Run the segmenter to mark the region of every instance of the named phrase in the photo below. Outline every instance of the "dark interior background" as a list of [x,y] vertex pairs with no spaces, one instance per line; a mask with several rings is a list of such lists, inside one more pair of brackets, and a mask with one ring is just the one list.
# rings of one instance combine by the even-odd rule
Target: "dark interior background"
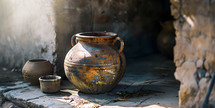
[[57,57],[56,63],[57,67],[57,73],[63,75],[64,73],[63,67],[64,57],[71,47],[71,39],[72,35],[79,32],[100,31],[108,31],[117,33],[125,42],[125,47],[124,52],[128,60],[131,58],[137,58],[149,55],[155,53],[159,53],[157,49],[156,40],[158,35],[162,28],[160,22],[171,19],[170,10],[170,4],[169,0],[59,0],[55,2],[56,27],[54,28],[56,29]]

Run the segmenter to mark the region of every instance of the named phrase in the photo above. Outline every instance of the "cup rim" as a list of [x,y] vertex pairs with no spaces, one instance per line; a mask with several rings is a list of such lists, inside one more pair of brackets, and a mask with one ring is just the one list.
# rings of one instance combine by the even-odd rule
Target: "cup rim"
[[39,81],[45,82],[49,82],[61,80],[61,76],[55,75],[47,75],[39,77]]
[[77,36],[79,38],[113,38],[117,37],[117,34],[112,32],[80,32],[82,33],[78,33],[74,35]]

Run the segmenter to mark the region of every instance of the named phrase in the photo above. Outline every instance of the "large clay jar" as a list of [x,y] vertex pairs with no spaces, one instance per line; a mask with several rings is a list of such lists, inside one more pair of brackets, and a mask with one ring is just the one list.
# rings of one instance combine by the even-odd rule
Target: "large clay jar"
[[[81,92],[88,93],[103,93],[112,90],[116,84],[120,81],[125,71],[125,67],[126,63],[124,54],[122,52],[124,47],[124,43],[117,35],[117,34],[109,32],[90,32],[86,33],[81,33],[75,34],[72,38],[72,44],[73,48],[68,52],[65,58],[64,65],[65,73],[70,82],[72,82],[76,88],[78,88]],[[115,43],[120,40],[121,45],[119,49],[119,51]],[[77,43],[75,42],[78,41]]]
[[22,73],[25,80],[29,82],[33,85],[39,85],[39,77],[47,75],[52,75],[53,73],[53,67],[51,63],[47,60],[41,59],[31,59],[33,60],[28,60],[25,64],[22,70]]
[[166,21],[161,23],[162,27],[162,31],[159,34],[157,39],[157,43],[158,49],[161,53],[167,57],[172,59],[173,57],[173,48],[175,44],[175,31],[173,26],[173,22],[171,21]]

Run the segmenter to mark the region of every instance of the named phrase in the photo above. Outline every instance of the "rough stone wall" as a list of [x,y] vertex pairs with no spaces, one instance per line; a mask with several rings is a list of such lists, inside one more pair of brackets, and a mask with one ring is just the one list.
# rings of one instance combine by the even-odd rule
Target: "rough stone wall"
[[[181,82],[179,94],[179,100],[180,98],[179,105],[182,107],[201,107],[207,91],[211,78],[214,73],[215,69],[215,29],[214,31],[215,25],[215,1],[211,0],[171,0],[171,8],[172,14],[176,20],[174,24],[176,31],[176,45],[174,48],[174,61],[177,68],[175,74],[176,79]],[[210,96],[210,104],[215,108],[215,87],[214,87]]]
[[35,58],[44,58],[48,60],[53,63],[55,59],[55,52],[56,48],[55,39],[56,33],[55,35],[54,25],[55,21],[53,7],[52,9],[53,0],[0,0],[0,62],[1,66],[12,68],[22,68],[23,65],[27,60]]

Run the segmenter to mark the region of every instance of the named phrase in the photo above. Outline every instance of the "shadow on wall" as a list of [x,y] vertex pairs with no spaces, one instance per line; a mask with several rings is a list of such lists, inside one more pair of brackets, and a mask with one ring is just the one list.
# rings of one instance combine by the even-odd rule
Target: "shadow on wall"
[[92,30],[91,25],[92,25],[91,18],[92,20],[91,7],[91,1],[87,0],[56,0],[55,3],[54,7],[55,11],[56,24],[55,29],[57,37],[56,36],[57,50],[57,62],[56,60],[57,73],[58,75],[65,76],[64,71],[63,64],[64,66],[64,59],[66,55],[66,54],[72,46],[71,45],[71,39],[72,35],[79,32],[90,31]]
[[153,53],[156,51],[156,46],[155,41],[158,34],[161,28],[159,22],[161,21],[164,14],[165,8],[163,8],[165,4],[163,2],[168,0],[106,0],[57,0],[54,4],[56,23],[55,29],[56,31],[57,55],[57,59],[56,63],[57,67],[57,73],[62,76],[64,76],[64,72],[63,68],[64,60],[66,54],[71,47],[71,39],[72,35],[79,32],[100,31],[109,31],[117,33],[125,42],[125,49],[124,51],[127,58],[136,57],[145,55]]

